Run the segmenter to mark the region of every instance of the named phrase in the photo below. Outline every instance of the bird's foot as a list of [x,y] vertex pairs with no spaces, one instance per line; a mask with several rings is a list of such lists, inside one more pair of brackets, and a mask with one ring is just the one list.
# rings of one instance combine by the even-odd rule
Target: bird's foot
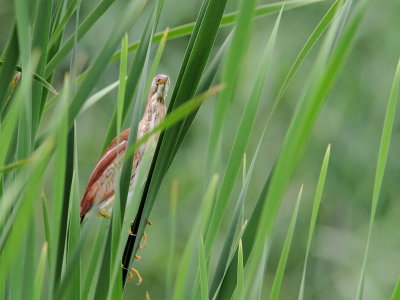
[[108,209],[102,209],[100,210],[99,211],[99,215],[105,218],[110,219],[111,217],[110,213],[106,210]]

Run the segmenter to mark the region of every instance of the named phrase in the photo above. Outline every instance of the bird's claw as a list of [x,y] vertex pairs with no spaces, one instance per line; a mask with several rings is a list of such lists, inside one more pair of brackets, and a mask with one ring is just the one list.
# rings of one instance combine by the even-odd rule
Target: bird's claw
[[[137,285],[140,285],[141,284],[143,280],[139,272],[134,268],[130,268],[129,271],[128,276],[129,279],[132,280],[134,276],[133,274],[134,274],[138,277],[138,281]],[[128,269],[123,266],[123,264],[121,264],[122,269],[127,270],[128,270]]]
[[147,234],[145,233],[143,233],[143,241],[140,245],[139,243],[139,250],[143,249],[147,244]]
[[137,285],[140,285],[141,284],[143,280],[140,274],[136,269],[132,268],[130,268],[130,271],[128,277],[129,275],[129,279],[133,279],[134,275],[132,274],[134,274],[138,277],[138,281]]

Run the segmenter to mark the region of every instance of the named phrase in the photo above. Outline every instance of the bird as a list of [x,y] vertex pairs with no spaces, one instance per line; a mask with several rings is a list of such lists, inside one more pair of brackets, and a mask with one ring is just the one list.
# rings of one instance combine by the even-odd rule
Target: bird
[[[114,138],[102,154],[89,179],[80,204],[80,216],[82,224],[85,217],[90,210],[96,210],[98,215],[107,218],[111,217],[115,191],[115,180],[118,173],[122,168],[123,155],[127,146],[130,129],[128,128],[120,133],[118,138]],[[143,116],[139,123],[137,131],[137,139],[139,139],[156,127],[166,117],[166,99],[170,81],[169,76],[162,74],[158,74],[152,80]],[[133,186],[141,160],[145,151],[154,151],[154,147],[149,147],[150,140],[141,145],[134,154],[130,182],[130,191]],[[152,137],[153,142],[158,142],[159,134],[154,134]]]

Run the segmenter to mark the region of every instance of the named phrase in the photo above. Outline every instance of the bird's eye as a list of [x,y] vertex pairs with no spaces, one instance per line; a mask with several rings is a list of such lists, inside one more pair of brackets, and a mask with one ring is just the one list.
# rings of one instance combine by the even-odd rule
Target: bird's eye
[[159,85],[160,79],[156,79],[155,82],[158,86],[158,83]]

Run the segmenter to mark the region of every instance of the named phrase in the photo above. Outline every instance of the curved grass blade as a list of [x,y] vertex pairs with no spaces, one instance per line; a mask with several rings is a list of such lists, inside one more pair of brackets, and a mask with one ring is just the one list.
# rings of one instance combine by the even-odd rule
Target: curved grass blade
[[197,96],[178,107],[168,114],[164,120],[153,129],[145,134],[142,138],[138,140],[131,146],[125,152],[127,156],[131,155],[137,150],[139,146],[146,142],[151,136],[159,132],[161,132],[169,128],[182,119],[198,107],[206,100],[210,98],[224,89],[224,85],[220,84],[201,94]]
[[382,133],[379,149],[373,192],[369,226],[366,248],[365,249],[363,262],[359,282],[357,294],[357,299],[361,300],[363,297],[363,291],[365,272],[372,233],[373,226],[380,193],[384,175],[387,159],[390,144],[394,121],[396,107],[399,95],[400,73],[400,59],[399,61],[396,70],[390,94],[385,117]]
[[[22,185],[11,185],[8,196],[11,200],[14,206],[11,214],[7,216],[7,221],[3,223],[3,221],[0,222],[3,226],[0,238],[0,252],[4,251],[8,253],[8,259],[0,268],[4,270],[8,268],[11,263],[15,262],[16,256],[19,252],[12,250],[15,249],[22,249],[22,243],[25,239],[23,238],[25,230],[24,224],[28,221],[33,214],[36,196],[43,174],[44,170],[47,166],[54,148],[54,143],[50,141],[43,144],[37,151],[39,154],[40,160],[30,167],[28,172],[19,176],[16,180],[16,182],[21,182],[28,177],[28,181]],[[19,188],[17,190],[13,188]]]
[[300,189],[296,203],[290,222],[287,234],[284,243],[276,272],[275,275],[269,299],[272,300],[278,300],[285,270],[290,249],[297,218],[300,202],[302,195],[303,189],[303,185],[301,185]]
[[[36,80],[39,83],[45,88],[52,93],[56,95],[58,94],[57,90],[48,82],[42,77],[39,75],[35,73],[32,73],[32,78]],[[16,66],[14,65],[12,69],[22,73],[22,67],[20,66]],[[0,61],[0,65],[3,69],[3,66],[5,66],[6,62],[4,61]],[[11,77],[12,79],[12,76]]]
[[[80,110],[79,115],[83,113],[87,110],[94,105],[104,97],[120,85],[120,81],[118,80],[103,88],[94,94],[90,97],[88,99],[84,104],[82,107],[81,112]],[[45,109],[47,109],[56,101],[51,101],[53,102],[48,102],[48,104]],[[52,99],[56,100],[58,99],[54,98]]]
[[[254,13],[254,17],[261,17],[276,13],[283,7],[284,1],[281,1],[258,6],[257,6]],[[177,38],[189,35],[193,33],[196,23],[192,22],[187,24],[182,25],[169,29],[168,40]],[[288,10],[302,7],[308,5],[324,1],[325,0],[291,0],[293,1],[286,2],[284,10]],[[220,27],[223,27],[235,24],[239,11],[237,11],[232,13],[224,14],[221,20]],[[161,41],[164,33],[162,32],[157,32],[153,38],[152,43],[157,43]],[[140,46],[140,41],[137,41],[128,46],[128,52],[134,51]],[[120,57],[120,52],[118,52],[113,55],[112,60],[116,60]]]
[[302,277],[298,300],[304,300],[304,293],[306,274],[308,259],[312,240],[318,215],[320,204],[322,198],[322,194],[325,182],[328,167],[330,154],[330,145],[328,145],[323,161],[320,173],[315,196],[310,224],[308,236],[306,252],[304,264],[303,269]]
[[34,161],[34,157],[31,157],[27,159],[24,159],[14,162],[2,167],[0,167],[0,174],[9,172],[15,170],[33,162]]

